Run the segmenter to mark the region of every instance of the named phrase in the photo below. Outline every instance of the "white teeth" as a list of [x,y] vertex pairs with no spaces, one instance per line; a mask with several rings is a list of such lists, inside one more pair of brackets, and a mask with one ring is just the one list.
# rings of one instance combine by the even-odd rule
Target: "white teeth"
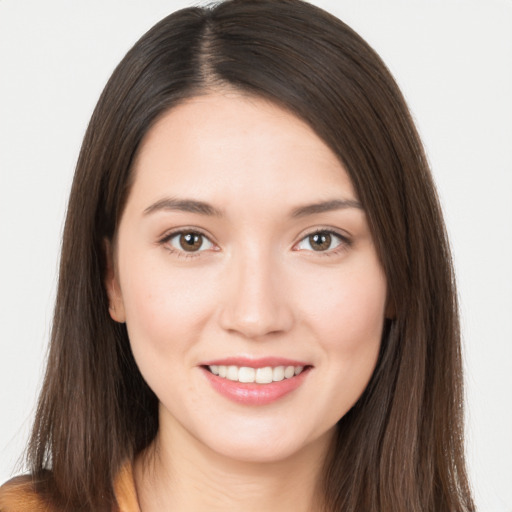
[[237,381],[243,383],[250,383],[267,384],[273,382],[277,382],[288,379],[300,374],[304,368],[303,366],[282,366],[257,368],[247,367],[239,367],[232,365],[228,366],[222,365],[212,365],[208,367],[212,373],[228,380]]
[[273,381],[280,381],[284,379],[284,366],[273,367]]
[[241,367],[239,370],[238,374],[238,378],[239,382],[246,383],[251,383],[255,381],[255,377],[256,371],[254,368],[246,367]]
[[295,373],[295,370],[293,366],[287,366],[284,371],[284,377],[288,379],[289,378],[293,377]]
[[228,366],[227,371],[227,376],[226,374],[227,379],[234,381],[237,381],[238,379],[238,367],[236,366]]
[[256,371],[256,375],[255,382],[258,383],[262,384],[271,383],[272,381],[272,368],[270,367],[265,367],[263,368],[258,368]]

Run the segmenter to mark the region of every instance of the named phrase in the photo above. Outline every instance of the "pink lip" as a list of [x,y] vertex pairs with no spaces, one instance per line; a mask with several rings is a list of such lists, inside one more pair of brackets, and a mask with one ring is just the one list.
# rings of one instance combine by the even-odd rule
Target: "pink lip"
[[220,365],[229,366],[231,365],[240,367],[242,366],[254,368],[261,368],[269,366],[275,367],[278,366],[311,366],[307,362],[289,359],[288,358],[270,357],[255,358],[243,357],[230,357],[221,359],[207,361],[201,363],[201,366],[205,366]]
[[[299,387],[304,381],[309,373],[311,366],[303,362],[279,358],[264,358],[254,359],[237,357],[218,360],[208,362],[201,366],[202,371],[215,391],[234,402],[246,405],[266,405],[274,402],[287,395]],[[217,376],[210,372],[206,367],[213,365],[226,365],[245,366],[255,368],[260,368],[268,366],[302,366],[306,367],[300,374],[291,378],[280,381],[267,384],[247,383],[242,383]]]

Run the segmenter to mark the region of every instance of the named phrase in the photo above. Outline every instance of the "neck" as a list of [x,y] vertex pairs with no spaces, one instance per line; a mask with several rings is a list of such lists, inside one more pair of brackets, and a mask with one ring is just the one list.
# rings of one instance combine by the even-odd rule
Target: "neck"
[[165,510],[176,512],[195,510],[221,511],[268,512],[291,510],[295,512],[319,512],[322,504],[319,482],[332,433],[328,433],[284,460],[261,462],[255,462],[233,459],[214,452],[184,430],[170,435],[160,432],[153,444],[138,457],[135,463],[135,478],[138,496],[142,512],[149,512]]

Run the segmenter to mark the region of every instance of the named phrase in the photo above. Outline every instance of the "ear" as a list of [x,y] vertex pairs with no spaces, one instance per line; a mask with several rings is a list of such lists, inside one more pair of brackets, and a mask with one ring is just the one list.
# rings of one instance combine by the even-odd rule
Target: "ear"
[[126,320],[124,305],[121,290],[119,284],[115,262],[115,250],[111,241],[105,238],[104,243],[104,249],[106,265],[106,270],[104,278],[104,283],[109,301],[109,314],[113,320],[120,323],[124,323]]

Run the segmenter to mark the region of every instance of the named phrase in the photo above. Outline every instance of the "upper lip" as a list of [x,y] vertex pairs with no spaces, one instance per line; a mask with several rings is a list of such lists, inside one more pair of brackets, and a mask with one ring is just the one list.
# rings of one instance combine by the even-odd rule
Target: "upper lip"
[[199,366],[232,366],[258,368],[283,366],[311,366],[309,363],[301,360],[272,356],[256,358],[247,357],[245,356],[239,357],[233,356],[235,357],[229,357],[218,359],[205,361]]

